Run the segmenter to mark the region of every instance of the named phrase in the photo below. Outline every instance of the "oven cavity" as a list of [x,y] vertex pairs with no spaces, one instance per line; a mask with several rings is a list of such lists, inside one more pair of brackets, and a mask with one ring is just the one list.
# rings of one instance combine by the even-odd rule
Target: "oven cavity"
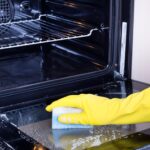
[[0,3],[0,50],[25,46],[56,42],[58,41],[69,40],[88,37],[92,36],[93,32],[99,32],[100,35],[105,30],[109,30],[109,9],[108,0],[103,1],[96,0],[93,2],[87,1],[89,0],[81,1],[77,0],[73,1],[69,0],[47,0],[43,1],[39,0],[24,0],[26,1],[18,0],[1,0]]

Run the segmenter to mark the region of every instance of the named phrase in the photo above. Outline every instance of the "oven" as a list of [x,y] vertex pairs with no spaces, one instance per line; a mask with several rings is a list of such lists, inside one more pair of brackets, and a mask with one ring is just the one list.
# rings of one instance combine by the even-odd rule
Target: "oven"
[[[111,127],[98,129],[94,129],[94,131],[72,131],[54,131],[50,130],[50,114],[46,113],[44,109],[46,105],[66,95],[84,93],[91,93],[111,98],[114,97],[125,97],[135,91],[135,87],[131,79],[132,44],[133,16],[134,0],[54,0],[0,0],[0,104],[1,120],[0,141],[3,146],[10,150],[37,149],[61,149],[63,145],[67,145],[68,140],[64,140],[63,144],[59,143],[59,138],[65,134],[80,137],[79,139],[84,138],[85,145],[90,147],[97,136],[101,134],[107,137],[105,131],[109,131],[113,128],[116,136],[120,137],[124,135],[124,131],[129,132],[136,128],[132,126],[127,126],[115,128]],[[95,136],[91,139],[90,144],[85,142],[91,135]],[[80,141],[76,141],[75,145],[81,144]],[[115,139],[110,136],[107,141]]]

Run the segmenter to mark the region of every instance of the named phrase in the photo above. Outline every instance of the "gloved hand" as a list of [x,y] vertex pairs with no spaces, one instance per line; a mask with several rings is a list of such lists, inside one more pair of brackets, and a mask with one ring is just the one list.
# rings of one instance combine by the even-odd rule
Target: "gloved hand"
[[127,97],[128,98],[121,99],[113,98],[115,99],[110,99],[103,97],[97,96],[90,94],[85,94],[68,96],[52,103],[52,104],[46,107],[47,112],[51,112],[54,108],[59,107],[73,107],[82,109],[82,112],[77,114],[71,113],[73,114],[65,114],[61,115],[58,119],[61,123],[69,124],[73,124],[94,125],[98,125],[119,124],[133,124],[137,123],[150,122],[150,88],[147,89],[141,92],[133,94]]

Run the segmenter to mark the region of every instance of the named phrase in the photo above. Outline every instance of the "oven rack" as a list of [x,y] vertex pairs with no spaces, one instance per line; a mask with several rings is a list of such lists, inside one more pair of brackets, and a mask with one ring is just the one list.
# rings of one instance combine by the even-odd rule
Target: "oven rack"
[[39,18],[35,19],[22,20],[14,22],[4,23],[0,24],[0,50],[5,49],[14,48],[18,47],[25,46],[40,44],[59,41],[75,39],[79,38],[88,37],[92,35],[93,31],[95,31],[99,30],[98,28],[94,28],[94,27],[84,22],[79,21],[75,21],[69,20],[67,19],[45,14],[46,15],[40,15]]

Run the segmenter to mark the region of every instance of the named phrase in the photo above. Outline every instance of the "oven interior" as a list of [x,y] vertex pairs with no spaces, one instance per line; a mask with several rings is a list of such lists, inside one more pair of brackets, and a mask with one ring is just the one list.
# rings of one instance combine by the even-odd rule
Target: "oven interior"
[[110,41],[112,40],[111,36],[112,24],[111,20],[113,15],[112,10],[113,0],[73,0],[30,0],[1,0],[0,3],[0,72],[0,91],[4,91],[10,89],[47,81],[53,81],[57,79],[64,79],[68,77],[76,76],[93,72],[97,72],[105,70],[108,66],[112,57],[110,55],[112,51]]

